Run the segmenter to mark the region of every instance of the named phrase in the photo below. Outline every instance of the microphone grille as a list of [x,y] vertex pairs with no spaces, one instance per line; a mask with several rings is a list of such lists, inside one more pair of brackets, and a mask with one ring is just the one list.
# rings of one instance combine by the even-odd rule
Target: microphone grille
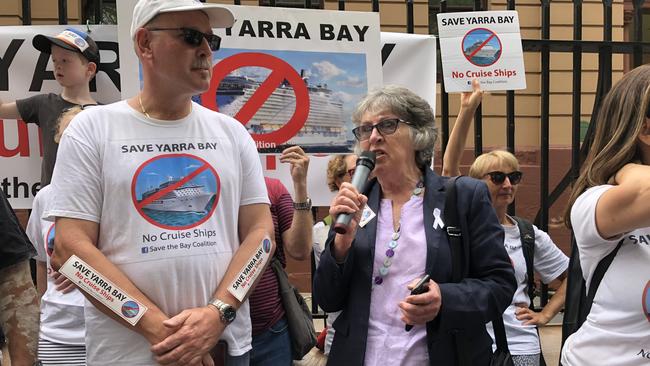
[[361,164],[366,166],[371,170],[373,170],[375,165],[376,154],[372,151],[363,151],[360,155],[357,161],[357,165]]
[[364,151],[360,154],[360,158],[363,159],[368,159],[374,162],[376,158],[376,154],[372,151]]

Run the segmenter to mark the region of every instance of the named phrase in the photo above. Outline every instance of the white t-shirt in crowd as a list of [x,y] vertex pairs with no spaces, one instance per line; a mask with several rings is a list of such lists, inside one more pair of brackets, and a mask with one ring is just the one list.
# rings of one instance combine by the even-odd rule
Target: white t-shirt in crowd
[[36,261],[45,262],[47,273],[47,288],[41,300],[40,311],[41,309],[39,338],[66,345],[84,345],[85,330],[84,319],[84,297],[77,289],[65,294],[57,290],[52,275],[53,271],[50,262],[50,258],[53,250],[55,229],[54,223],[47,221],[42,218],[44,208],[52,197],[51,184],[40,190],[34,199],[31,213],[26,232],[30,240],[37,249]]
[[620,240],[624,241],[599,285],[590,312],[582,326],[568,338],[562,351],[561,363],[566,366],[589,365],[628,366],[650,364],[650,287],[650,227],[637,229],[615,238],[605,239],[600,236],[596,228],[595,217],[596,205],[601,195],[614,186],[608,185],[601,185],[589,189],[579,196],[571,209],[571,221],[580,253],[580,263],[588,287],[596,267],[601,260],[614,250]]
[[[524,307],[529,307],[530,301],[527,291],[528,280],[526,264],[521,242],[519,229],[515,221],[508,216],[513,225],[503,225],[505,237],[504,244],[515,270],[515,276],[518,286],[511,303],[503,314],[504,325],[510,353],[514,355],[533,355],[541,352],[537,331],[535,325],[523,325],[524,321],[517,320],[515,313],[518,304]],[[534,269],[544,283],[549,283],[561,275],[568,267],[569,259],[555,244],[547,233],[533,225],[535,236],[535,243],[533,263]],[[494,341],[494,335],[491,322],[487,324],[487,329]],[[495,342],[492,347],[496,349]]]
[[[173,316],[185,309],[205,306],[212,297],[225,273],[233,255],[239,249],[238,218],[240,206],[269,202],[258,154],[253,140],[242,124],[232,118],[192,103],[192,111],[187,117],[174,121],[162,121],[146,118],[123,101],[82,111],[66,129],[59,148],[52,184],[57,192],[46,215],[50,217],[67,217],[87,220],[99,223],[98,249],[113,263],[151,300],[167,315]],[[94,365],[155,365],[148,341],[131,329],[118,323],[87,303],[86,310],[86,342],[88,363]],[[251,328],[248,301],[240,307],[236,321],[227,327],[221,338],[227,341],[230,355],[241,355],[251,349]]]

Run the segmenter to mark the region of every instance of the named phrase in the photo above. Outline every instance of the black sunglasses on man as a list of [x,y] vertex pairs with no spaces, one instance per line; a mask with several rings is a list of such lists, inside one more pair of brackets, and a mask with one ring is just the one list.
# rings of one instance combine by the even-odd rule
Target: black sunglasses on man
[[147,30],[152,31],[178,31],[182,32],[183,38],[186,43],[194,47],[200,46],[204,38],[206,40],[212,52],[219,50],[221,38],[218,35],[200,32],[200,31],[190,28],[180,27],[182,28],[146,28]]

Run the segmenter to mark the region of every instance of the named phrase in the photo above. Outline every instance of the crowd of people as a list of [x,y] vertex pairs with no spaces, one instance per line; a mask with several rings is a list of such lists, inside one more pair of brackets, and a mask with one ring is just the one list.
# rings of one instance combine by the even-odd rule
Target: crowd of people
[[[7,338],[12,365],[292,365],[298,345],[292,321],[295,309],[286,305],[281,273],[289,258],[308,261],[314,255],[317,267],[313,281],[313,300],[328,314],[321,347],[329,365],[493,365],[502,327],[510,359],[504,365],[545,366],[537,328],[546,324],[564,307],[569,260],[547,234],[525,219],[507,213],[524,178],[517,156],[500,149],[477,156],[464,178],[459,165],[473,116],[483,97],[478,80],[460,98],[460,110],[446,150],[440,176],[431,169],[437,134],[432,107],[422,98],[404,87],[386,86],[363,97],[352,114],[356,152],[332,157],[327,167],[327,186],[335,194],[326,217],[315,223],[307,185],[309,158],[300,146],[287,147],[278,159],[289,166],[293,193],[278,180],[264,176],[253,139],[240,122],[191,101],[210,86],[213,53],[219,50],[219,39],[211,29],[231,27],[235,20],[227,7],[188,0],[139,0],[134,8],[131,36],[142,70],[142,91],[128,100],[101,106],[91,97],[88,85],[99,69],[99,49],[88,33],[70,29],[55,36],[36,35],[33,46],[51,55],[55,77],[62,91],[0,104],[0,116],[38,124],[43,132],[44,152],[41,189],[35,199],[25,232],[4,195],[0,201],[0,323]],[[650,153],[650,66],[642,66],[626,74],[608,93],[599,112],[594,140],[569,202],[565,220],[574,231],[587,290],[594,291],[593,305],[583,325],[566,341],[561,358],[562,365],[642,365],[650,355],[648,322],[650,312],[648,192]],[[534,308],[535,276],[543,283],[559,280],[560,285],[544,308]],[[192,179],[200,179],[212,190],[200,208],[181,191],[197,188]],[[182,154],[161,154],[129,145],[173,144],[188,146]],[[185,174],[152,188],[141,182],[149,175],[169,176],[180,170]],[[369,180],[359,184],[357,172],[372,169]],[[36,259],[36,287],[27,261]],[[191,212],[195,215],[161,215],[160,211]],[[209,150],[195,148],[199,143],[214,146]],[[334,220],[349,214],[349,223]]]

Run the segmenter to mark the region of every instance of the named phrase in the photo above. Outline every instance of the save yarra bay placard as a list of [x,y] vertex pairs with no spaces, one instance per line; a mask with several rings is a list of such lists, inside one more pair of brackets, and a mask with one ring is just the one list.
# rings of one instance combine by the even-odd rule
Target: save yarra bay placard
[[471,91],[471,79],[479,79],[482,90],[513,90],[526,88],[525,71],[517,11],[484,11],[482,12],[443,13],[437,14],[445,91],[450,92]]

